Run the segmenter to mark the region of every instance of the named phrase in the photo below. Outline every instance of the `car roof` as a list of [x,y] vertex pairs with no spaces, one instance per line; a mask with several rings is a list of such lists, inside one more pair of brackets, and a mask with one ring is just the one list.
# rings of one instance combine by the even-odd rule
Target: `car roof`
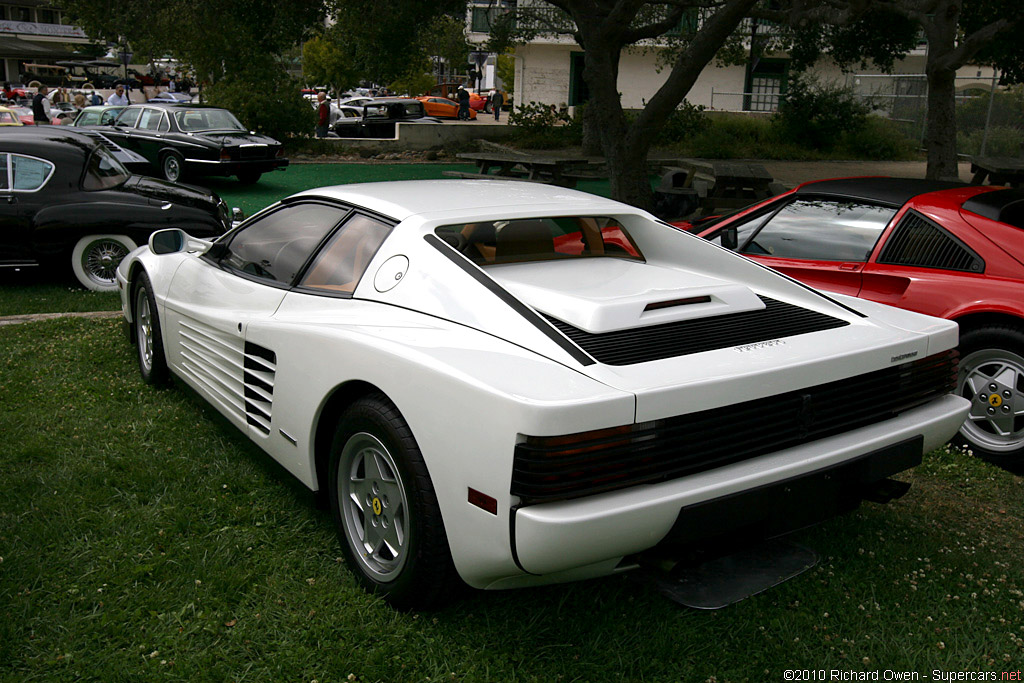
[[94,140],[66,126],[24,126],[22,127],[12,127],[0,136],[0,148],[5,152],[13,152],[29,154],[47,152],[67,152],[74,148],[86,153],[99,145]]
[[888,204],[897,207],[901,206],[916,196],[926,193],[966,187],[966,183],[951,181],[905,178],[879,177],[856,177],[814,181],[802,184],[795,191],[795,195],[806,195],[825,194]]
[[447,179],[382,182],[331,186],[308,190],[292,196],[289,200],[312,196],[323,197],[366,208],[400,221],[415,215],[441,220],[457,220],[460,216],[492,211],[499,215],[503,212],[521,212],[524,207],[536,208],[537,216],[582,213],[592,214],[634,212],[638,210],[624,204],[588,193],[549,185],[516,181]]
[[220,110],[225,108],[210,105],[181,102],[157,101],[152,101],[144,103],[133,103],[126,108],[156,107],[175,110],[180,109],[187,109],[191,110],[196,109]]

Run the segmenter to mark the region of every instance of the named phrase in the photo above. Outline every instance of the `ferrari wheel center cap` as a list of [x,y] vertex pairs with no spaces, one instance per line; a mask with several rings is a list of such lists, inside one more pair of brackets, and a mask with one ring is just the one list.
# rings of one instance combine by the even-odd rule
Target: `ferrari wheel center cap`
[[382,514],[382,504],[380,498],[374,497],[371,502],[374,514],[378,516]]

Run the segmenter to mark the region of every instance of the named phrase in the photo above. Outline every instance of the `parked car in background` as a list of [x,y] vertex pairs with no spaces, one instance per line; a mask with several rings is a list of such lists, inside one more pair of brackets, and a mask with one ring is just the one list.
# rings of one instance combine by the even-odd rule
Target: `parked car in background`
[[[457,101],[457,89],[464,84],[453,82],[448,82],[439,84],[431,88],[424,96],[433,97],[440,97]],[[470,96],[469,105],[472,110],[477,112],[490,110],[489,102],[488,98],[484,97],[467,87],[466,89]]]
[[125,107],[124,105],[97,105],[95,106],[87,106],[81,110],[71,124],[76,127],[97,126],[104,126],[112,124],[116,117]]
[[16,112],[9,108],[5,107],[0,107],[0,126],[22,126],[24,124],[19,117]]
[[34,125],[34,115],[31,107],[27,106],[16,105],[8,107],[19,119],[23,125],[30,126]]
[[439,119],[427,116],[423,103],[413,98],[376,98],[363,106],[362,136],[372,138],[393,138],[396,133],[396,124],[400,122],[405,123],[438,123]]
[[[457,119],[458,115],[459,105],[456,101],[441,97],[431,96],[423,96],[414,98],[422,102],[427,115],[439,118],[448,118]],[[469,115],[469,120],[476,120],[477,116],[476,110],[470,108]]]
[[173,372],[301,481],[329,498],[345,561],[360,584],[399,607],[426,607],[449,600],[458,579],[481,589],[506,589],[615,574],[641,565],[640,554],[657,546],[783,533],[855,508],[863,497],[889,501],[907,488],[886,478],[913,465],[955,433],[968,411],[968,400],[950,395],[957,365],[955,323],[848,297],[838,301],[667,225],[634,207],[573,190],[531,183],[450,180],[358,184],[308,190],[272,206],[212,243],[169,230],[156,234],[117,269],[123,313],[130,325],[143,381],[159,384]]
[[361,137],[363,116],[363,108],[360,106],[338,105],[332,104],[331,109],[330,128],[337,135],[341,137]]
[[1010,468],[1024,469],[1024,191],[926,180],[873,177],[829,180],[806,183],[792,191],[766,200],[732,216],[684,225],[702,236],[733,249],[758,262],[815,287],[952,320],[959,324],[961,361],[957,393],[971,401],[971,412],[959,435],[977,454]]
[[116,290],[115,270],[121,259],[158,229],[185,225],[193,236],[217,237],[231,226],[231,216],[225,203],[215,194],[199,189],[130,174],[101,144],[67,126],[34,126],[8,129],[0,137],[0,236],[0,267],[23,267],[53,264],[63,269],[69,266],[82,286],[98,291]]
[[149,161],[152,173],[171,181],[177,181],[188,175],[236,176],[244,184],[256,183],[262,174],[288,165],[282,144],[275,139],[249,131],[227,110],[203,105],[160,103],[128,105],[111,124],[97,129],[116,144],[141,155]]
[[154,97],[149,98],[148,103],[157,103],[161,102],[178,103],[188,103],[192,102],[192,96],[186,93],[180,92],[165,92],[157,93]]

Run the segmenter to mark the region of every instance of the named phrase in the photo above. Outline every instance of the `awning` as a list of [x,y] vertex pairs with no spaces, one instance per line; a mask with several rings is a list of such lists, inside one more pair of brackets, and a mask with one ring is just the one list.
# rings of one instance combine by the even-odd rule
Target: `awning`
[[0,36],[0,59],[5,58],[31,59],[42,58],[65,59],[75,56],[73,52],[66,49],[63,43],[38,42],[25,40],[8,36]]

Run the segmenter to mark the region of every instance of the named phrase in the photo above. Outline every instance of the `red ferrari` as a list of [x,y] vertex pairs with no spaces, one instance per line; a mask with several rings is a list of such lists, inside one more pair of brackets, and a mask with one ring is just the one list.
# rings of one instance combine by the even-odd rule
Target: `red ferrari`
[[1011,469],[1024,470],[1024,190],[927,180],[869,177],[810,182],[729,216],[676,224],[814,287],[957,321],[960,326],[960,367],[957,392],[972,401],[972,408],[959,436],[977,454]]

